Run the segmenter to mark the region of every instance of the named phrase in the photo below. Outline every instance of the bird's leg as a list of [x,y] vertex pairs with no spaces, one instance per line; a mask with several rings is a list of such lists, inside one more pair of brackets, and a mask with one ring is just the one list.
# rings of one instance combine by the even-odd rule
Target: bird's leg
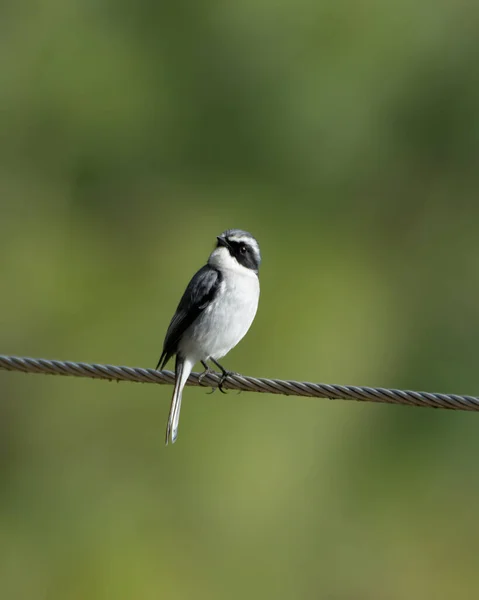
[[221,370],[222,374],[218,387],[222,393],[226,393],[227,392],[223,390],[223,385],[228,376],[236,374],[234,372],[230,371],[228,371],[220,364],[214,359],[210,357],[210,360]]
[[198,378],[198,383],[200,383],[201,385],[202,380],[208,375],[209,375],[214,372],[205,361],[201,361],[201,363],[204,367],[205,368],[204,372],[201,373]]

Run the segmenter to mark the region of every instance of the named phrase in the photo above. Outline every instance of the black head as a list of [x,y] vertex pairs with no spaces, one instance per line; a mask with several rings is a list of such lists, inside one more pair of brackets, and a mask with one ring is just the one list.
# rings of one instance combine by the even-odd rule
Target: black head
[[222,233],[217,239],[217,247],[223,247],[227,248],[230,254],[238,263],[244,267],[252,270],[257,273],[261,262],[261,256],[258,242],[250,233],[239,229],[231,229]]

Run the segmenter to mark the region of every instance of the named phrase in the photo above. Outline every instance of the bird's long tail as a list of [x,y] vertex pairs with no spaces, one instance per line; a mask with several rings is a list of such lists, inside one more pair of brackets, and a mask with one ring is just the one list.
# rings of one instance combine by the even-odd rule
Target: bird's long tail
[[165,442],[166,446],[171,438],[171,444],[176,441],[178,433],[178,428],[183,390],[186,382],[191,372],[194,365],[191,361],[178,357],[176,358],[175,374],[176,372],[174,388],[167,425]]

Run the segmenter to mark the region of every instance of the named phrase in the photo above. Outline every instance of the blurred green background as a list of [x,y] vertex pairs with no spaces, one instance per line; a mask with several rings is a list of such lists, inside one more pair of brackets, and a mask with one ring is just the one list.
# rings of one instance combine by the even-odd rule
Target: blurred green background
[[[479,232],[479,69],[479,6],[450,0],[251,2],[120,0],[6,1],[0,8],[0,353],[154,367],[159,357],[166,328],[188,279],[205,261],[219,232],[234,226],[250,230],[262,243],[261,308],[249,335],[222,361],[230,369],[252,375],[338,383],[479,394]],[[171,387],[0,373],[0,597],[6,599],[170,599],[317,598],[351,600],[474,598],[478,587],[479,419],[473,414],[229,392],[227,396],[190,387],[185,393],[178,443],[163,447]]]

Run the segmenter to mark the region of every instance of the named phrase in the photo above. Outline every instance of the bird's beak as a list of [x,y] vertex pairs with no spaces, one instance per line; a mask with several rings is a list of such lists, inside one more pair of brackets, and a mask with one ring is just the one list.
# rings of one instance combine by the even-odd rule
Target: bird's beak
[[224,237],[220,236],[217,236],[218,244],[220,246],[222,246],[228,248],[229,246],[227,241]]

